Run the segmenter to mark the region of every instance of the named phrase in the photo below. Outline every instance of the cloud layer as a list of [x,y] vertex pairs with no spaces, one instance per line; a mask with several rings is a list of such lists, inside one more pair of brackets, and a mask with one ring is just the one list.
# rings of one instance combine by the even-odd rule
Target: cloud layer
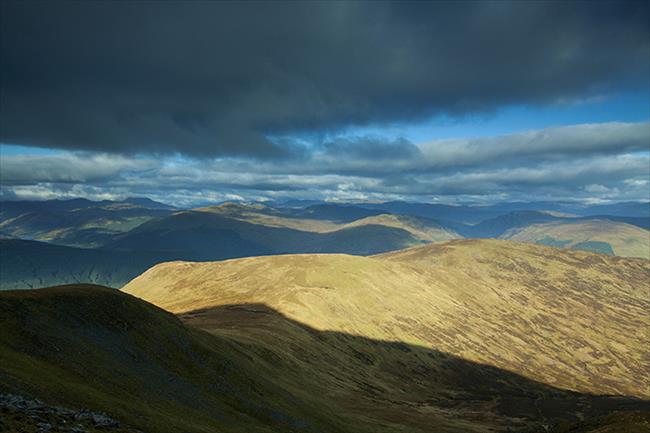
[[[280,160],[313,157],[313,151],[288,140],[268,139],[300,133],[334,132],[348,126],[415,121],[440,113],[452,116],[488,112],[509,104],[547,104],[628,89],[646,88],[650,72],[649,9],[647,2],[430,2],[158,2],[152,10],[149,2],[1,2],[2,101],[0,142],[108,153],[140,154],[145,153]],[[467,142],[452,150],[432,150],[430,146],[416,150],[407,143],[399,145],[329,143],[322,151],[324,158],[345,158],[368,152],[407,161],[419,152],[435,154],[438,166],[458,164],[454,152],[471,154],[466,164],[474,164],[476,143]],[[534,145],[546,146],[543,136],[528,150],[504,142],[523,158],[535,153]],[[352,174],[361,170],[352,167],[341,171]],[[498,145],[492,145],[494,154],[503,154]]]
[[127,156],[102,153],[64,151],[54,155],[6,155],[1,158],[2,197],[27,199],[84,196],[91,198],[123,198],[127,196],[142,195],[180,206],[186,206],[231,199],[272,200],[299,198],[338,200],[369,199],[391,199],[457,201],[530,200],[552,199],[571,200],[645,200],[650,194],[650,122],[630,123],[613,122],[548,128],[496,137],[444,140],[415,144],[404,140],[384,141],[376,137],[365,137],[332,139],[292,159],[265,161],[237,157],[199,158],[175,157]]

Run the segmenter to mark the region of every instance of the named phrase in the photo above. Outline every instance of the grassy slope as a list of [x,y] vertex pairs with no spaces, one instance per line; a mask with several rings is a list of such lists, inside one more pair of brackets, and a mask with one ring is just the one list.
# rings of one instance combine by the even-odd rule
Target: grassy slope
[[[0,298],[0,389],[33,394],[47,401],[71,407],[83,406],[104,411],[129,424],[149,432],[250,432],[287,431],[298,425],[303,425],[301,418],[308,414],[311,426],[303,431],[323,431],[321,417],[305,404],[297,408],[292,396],[273,386],[262,376],[253,371],[246,354],[229,342],[186,327],[173,315],[115,290],[92,286],[65,286],[35,291],[3,292]],[[334,419],[326,431],[340,431]]]
[[633,411],[629,412],[616,412],[606,415],[596,417],[575,423],[562,423],[553,429],[553,433],[650,433],[650,411],[643,412],[639,411]]
[[616,256],[650,258],[650,232],[642,228],[624,223],[605,220],[587,220],[589,221],[559,222],[532,225],[519,230],[515,230],[505,234],[503,238],[524,242],[538,242],[551,239],[557,241],[563,241],[566,248],[580,247],[581,244],[599,242],[608,244]]
[[229,304],[263,303],[295,320],[320,330],[330,330],[386,341],[401,341],[434,349],[517,373],[542,382],[576,391],[649,397],[648,384],[638,379],[646,374],[649,360],[647,328],[650,324],[647,287],[640,282],[647,281],[650,263],[640,259],[627,259],[496,240],[464,240],[420,247],[374,257],[356,257],[344,255],[298,255],[249,258],[213,263],[167,263],[156,266],[128,284],[124,290],[173,312],[181,312]]
[[[263,304],[230,305],[186,313],[180,317],[189,327],[170,314],[124,293],[95,286],[67,286],[35,291],[7,292],[0,294],[0,390],[32,394],[51,403],[103,411],[129,425],[150,433],[203,432],[283,432],[410,433],[439,432],[536,431],[544,425],[596,415],[612,409],[641,408],[639,401],[574,394],[546,386],[505,371],[477,364],[433,350],[408,344],[375,340],[337,332],[323,332],[292,320]],[[209,334],[195,328],[208,329]]]

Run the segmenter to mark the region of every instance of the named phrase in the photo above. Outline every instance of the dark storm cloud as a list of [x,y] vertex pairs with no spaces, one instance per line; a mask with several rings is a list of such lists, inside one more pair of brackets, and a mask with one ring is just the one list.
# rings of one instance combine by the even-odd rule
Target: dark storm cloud
[[409,141],[404,139],[390,140],[380,137],[365,136],[363,137],[344,137],[333,140],[326,141],[322,146],[322,154],[332,158],[340,159],[341,158],[357,160],[376,160],[380,161],[391,160],[389,161],[414,159],[421,156],[421,152],[417,146]]
[[488,112],[506,104],[520,103],[541,104],[646,85],[650,70],[649,9],[646,2],[453,3],[395,2],[260,2],[3,2],[2,6],[2,71],[1,142],[114,152],[179,152],[192,155],[242,155],[260,159],[292,156],[305,151],[299,146],[287,146],[287,141],[266,139],[298,132],[333,131],[352,125],[387,122],[413,121],[438,113],[461,115],[474,112]]

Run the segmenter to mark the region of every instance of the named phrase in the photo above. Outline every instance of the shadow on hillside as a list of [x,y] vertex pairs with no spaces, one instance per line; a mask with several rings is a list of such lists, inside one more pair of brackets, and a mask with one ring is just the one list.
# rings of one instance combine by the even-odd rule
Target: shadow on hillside
[[125,423],[151,433],[228,432],[374,433],[541,432],[561,421],[571,421],[620,410],[650,410],[649,402],[632,398],[588,395],[561,390],[497,368],[472,362],[431,349],[398,342],[386,342],[343,333],[317,330],[288,318],[268,306],[259,304],[231,305],[186,313],[179,317],[123,292],[93,285],[70,285],[37,290],[0,292],[0,391],[38,397],[51,404],[102,411]]
[[[431,425],[426,413],[439,411],[473,421],[492,420],[505,431],[545,431],[548,427],[563,422],[572,422],[617,411],[650,410],[650,401],[629,397],[585,394],[561,389],[494,367],[473,362],[429,348],[398,342],[376,340],[339,332],[321,331],[291,319],[265,304],[227,305],[180,314],[179,318],[188,325],[205,330],[217,336],[235,341],[246,341],[247,349],[257,351],[270,370],[285,371],[285,366],[295,373],[296,386],[311,386],[327,396],[330,392],[329,387],[336,387],[338,395],[349,393],[357,408],[375,406],[382,413],[375,415],[388,421],[398,420],[415,428]],[[340,403],[345,406],[345,398]]]

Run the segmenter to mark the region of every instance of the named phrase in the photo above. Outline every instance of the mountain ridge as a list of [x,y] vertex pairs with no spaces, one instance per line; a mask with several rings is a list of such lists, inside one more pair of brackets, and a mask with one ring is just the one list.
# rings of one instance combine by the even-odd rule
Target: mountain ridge
[[[282,255],[239,259],[210,263],[179,262],[157,265],[126,285],[123,290],[176,313],[229,304],[264,303],[293,319],[321,330],[331,330],[383,340],[396,340],[427,346],[477,362],[520,373],[535,380],[583,392],[610,393],[649,397],[650,389],[637,381],[646,370],[650,355],[644,347],[649,340],[643,331],[649,326],[647,293],[638,284],[650,271],[650,263],[643,259],[630,259],[501,240],[453,240],[370,257],[328,254]],[[599,367],[594,370],[583,370],[575,357]],[[545,330],[554,329],[551,341]]]

